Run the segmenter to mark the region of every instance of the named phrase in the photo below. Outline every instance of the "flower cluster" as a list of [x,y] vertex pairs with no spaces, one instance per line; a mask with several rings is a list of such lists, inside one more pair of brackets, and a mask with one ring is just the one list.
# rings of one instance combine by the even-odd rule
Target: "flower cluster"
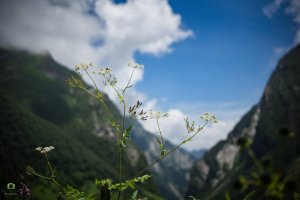
[[117,81],[118,82],[116,77],[114,77],[116,76],[112,74],[112,69],[110,67],[106,67],[101,69],[97,72],[93,72],[94,75],[96,73],[103,76],[105,80],[103,83],[105,86],[109,84],[109,85],[113,86],[116,85]]
[[30,198],[30,190],[26,184],[22,183],[20,183],[20,186],[18,191],[17,194],[20,198],[26,200]]
[[128,64],[128,66],[133,68],[136,69],[143,69],[144,67],[144,65],[139,64],[132,61],[129,61]]
[[133,106],[131,107],[130,105],[129,110],[129,114],[130,118],[137,118],[143,120],[147,120],[148,117],[146,112],[142,111],[144,110],[138,111],[138,110],[142,104],[140,101],[136,101],[138,102]]
[[206,121],[207,122],[213,123],[217,123],[218,121],[215,115],[211,114],[207,112],[205,112],[200,118]]
[[66,81],[67,83],[70,87],[74,87],[83,88],[83,83],[80,79],[73,77],[72,77]]
[[150,110],[149,113],[150,120],[151,119],[157,119],[165,117],[167,117],[170,115],[168,113],[160,111],[154,111]]
[[91,63],[82,63],[80,64],[75,65],[75,70],[78,71],[82,70],[86,70],[90,67],[94,65]]
[[34,150],[39,151],[43,154],[43,153],[47,153],[54,149],[54,147],[52,146],[49,146],[45,147],[38,147]]
[[188,133],[192,133],[193,132],[196,130],[195,126],[195,122],[194,121],[190,122],[188,118],[188,117],[184,119],[186,128]]
[[113,70],[109,67],[105,67],[105,68],[100,69],[98,73],[98,74],[106,76],[104,75],[106,75],[111,73],[112,71]]

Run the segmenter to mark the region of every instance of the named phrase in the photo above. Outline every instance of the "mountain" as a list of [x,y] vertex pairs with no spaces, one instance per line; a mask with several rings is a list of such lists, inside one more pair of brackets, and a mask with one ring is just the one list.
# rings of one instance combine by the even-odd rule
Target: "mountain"
[[[279,62],[276,68],[272,74],[266,86],[262,97],[258,103],[247,113],[242,118],[239,122],[229,134],[226,140],[221,141],[204,154],[203,158],[196,161],[191,172],[191,179],[188,191],[186,196],[192,195],[200,199],[224,199],[227,191],[231,194],[231,199],[243,199],[250,190],[242,191],[238,191],[234,189],[234,183],[241,174],[247,177],[254,175],[253,171],[255,164],[246,152],[236,144],[240,137],[245,137],[249,138],[253,141],[250,147],[257,159],[261,162],[268,159],[271,163],[272,169],[295,183],[299,183],[300,178],[300,103],[300,45],[298,45],[284,56]],[[263,194],[258,191],[254,199],[264,199]],[[264,176],[261,181],[268,181],[268,176]],[[293,136],[290,140],[282,135],[288,135]],[[300,191],[299,184],[297,185],[296,190]],[[283,197],[283,199],[291,199],[291,197]]]
[[[190,178],[189,173],[192,167],[195,160],[190,154],[190,153],[182,149],[179,149],[154,166],[151,171],[154,176],[155,181],[161,193],[166,199],[175,200],[183,200],[188,187],[188,185]],[[135,124],[133,130],[132,139],[134,142],[145,155],[149,163],[153,162],[160,157],[160,149],[157,143],[156,136],[153,134],[146,132],[139,124]],[[170,150],[175,147],[174,145],[169,142],[165,140],[165,149]]]
[[[63,185],[69,184],[77,186],[82,189],[97,190],[93,183],[95,179],[110,178],[116,180],[118,176],[118,161],[115,135],[109,127],[106,110],[91,96],[77,89],[71,88],[66,85],[66,80],[72,76],[77,77],[77,74],[58,64],[48,55],[34,55],[21,51],[0,49],[0,156],[1,160],[0,171],[0,188],[5,188],[7,183],[11,182],[18,183],[22,181],[29,185],[32,191],[32,199],[59,199],[55,186],[44,181],[40,181],[37,177],[30,177],[25,174],[25,166],[30,165],[36,170],[44,174],[48,172],[45,160],[40,153],[34,150],[38,146],[53,145],[56,149],[49,153],[49,157],[56,169],[57,177]],[[138,149],[135,144],[129,143],[128,148],[123,154],[123,165],[124,178],[128,178],[133,176],[147,165],[146,157]],[[158,191],[152,178],[148,183],[139,186],[140,193],[152,199],[161,199]],[[105,96],[105,101],[117,120],[121,119],[119,112],[112,102]],[[125,193],[123,199],[128,199],[130,194]]]

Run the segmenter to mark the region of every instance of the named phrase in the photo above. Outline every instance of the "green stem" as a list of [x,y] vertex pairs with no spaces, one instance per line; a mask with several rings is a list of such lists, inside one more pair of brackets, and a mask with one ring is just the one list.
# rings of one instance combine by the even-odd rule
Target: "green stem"
[[63,191],[65,191],[65,188],[57,181],[53,178],[51,180]]
[[51,178],[54,174],[54,172],[52,168],[48,158],[47,153],[44,153],[45,157],[47,161],[48,166],[51,172]]
[[163,149],[164,147],[164,142],[161,129],[159,123],[158,119],[159,120],[160,119],[156,118],[156,121],[158,128],[160,136],[162,147]]
[[[123,105],[123,115],[122,126],[121,131],[119,135],[120,136],[119,139],[119,181],[121,184],[122,180],[122,146],[121,142],[123,142],[123,138],[125,127],[125,122],[126,108],[126,104],[123,99],[122,101]],[[119,189],[118,196],[118,200],[120,199],[120,196],[121,192]]]
[[[103,99],[91,92],[87,89],[84,87],[79,87],[88,93],[93,96],[97,99],[100,100],[100,101],[103,105],[108,113],[110,114],[111,118],[111,119],[115,121],[113,117],[113,115],[107,105]],[[88,72],[87,70],[84,70],[87,75],[93,83],[95,88],[98,93],[101,93],[94,80]]]
[[127,90],[133,76],[133,74],[135,69],[134,67],[131,73],[131,75],[128,82],[127,83],[125,87],[122,91],[123,95],[124,94],[126,90]]
[[96,90],[98,91],[96,92],[100,92],[94,80],[90,75],[86,69],[84,70],[85,72],[91,80],[92,81],[94,85]]
[[80,87],[80,88],[97,99],[101,102],[101,105],[102,103],[105,109],[109,114],[112,120],[113,119],[115,121],[113,117],[113,114],[112,113],[103,99],[98,97],[98,96],[91,92],[87,89],[84,87]]
[[52,178],[51,177],[47,177],[39,174],[37,173],[34,174],[39,177],[44,179],[51,180]]

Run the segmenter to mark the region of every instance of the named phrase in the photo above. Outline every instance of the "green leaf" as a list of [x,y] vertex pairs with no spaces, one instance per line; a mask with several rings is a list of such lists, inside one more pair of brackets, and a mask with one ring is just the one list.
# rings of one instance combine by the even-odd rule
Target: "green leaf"
[[130,200],[137,200],[137,195],[138,191],[136,190],[133,194]]
[[124,138],[129,139],[130,138],[130,134],[132,129],[132,125],[131,125],[124,131],[123,136]]
[[96,179],[95,182],[96,185],[99,186],[106,186],[110,187],[112,184],[112,180],[110,179],[104,179],[100,180]]
[[78,190],[68,185],[67,186],[64,191],[66,196],[68,200],[80,200],[78,199],[85,200],[93,200],[93,198],[87,195],[83,192],[81,192]]

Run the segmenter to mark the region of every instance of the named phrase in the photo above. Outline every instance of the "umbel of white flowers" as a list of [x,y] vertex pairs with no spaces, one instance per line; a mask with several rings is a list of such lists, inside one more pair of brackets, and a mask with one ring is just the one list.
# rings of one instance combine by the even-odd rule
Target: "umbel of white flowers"
[[133,68],[136,69],[143,69],[144,67],[144,65],[139,64],[132,61],[129,61],[128,64],[128,66]]
[[83,63],[75,65],[75,70],[78,71],[80,70],[84,70],[88,69],[88,68],[93,66],[93,64],[91,63]]
[[207,112],[205,112],[200,118],[206,121],[206,122],[217,123],[218,121],[215,115],[211,114]]
[[167,117],[170,115],[168,113],[160,111],[154,111],[150,110],[149,113],[149,118],[152,119],[159,119],[160,118]]
[[38,147],[34,150],[39,151],[43,154],[43,153],[47,153],[54,149],[54,147],[52,146],[49,146],[45,147]]

